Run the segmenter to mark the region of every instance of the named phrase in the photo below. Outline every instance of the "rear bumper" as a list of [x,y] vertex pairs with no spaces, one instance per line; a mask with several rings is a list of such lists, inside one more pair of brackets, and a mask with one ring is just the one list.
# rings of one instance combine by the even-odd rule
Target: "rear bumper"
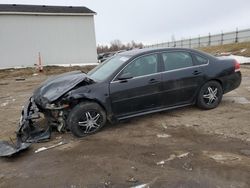
[[239,87],[241,83],[242,79],[242,76],[240,71],[236,72],[228,76],[223,79],[223,90],[224,94],[229,92]]

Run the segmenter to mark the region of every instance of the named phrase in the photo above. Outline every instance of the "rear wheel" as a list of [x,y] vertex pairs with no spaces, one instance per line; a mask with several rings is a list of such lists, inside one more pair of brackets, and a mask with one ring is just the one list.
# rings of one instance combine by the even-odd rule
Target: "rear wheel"
[[223,93],[222,87],[221,84],[216,81],[210,81],[208,82],[202,86],[198,95],[197,102],[198,107],[202,108],[207,110],[215,108],[219,105],[222,99]]
[[73,108],[69,114],[67,121],[68,126],[69,126],[72,133],[77,137],[83,137],[87,135],[92,134],[98,131],[105,125],[106,121],[106,114],[102,107],[96,103],[92,102],[84,102],[77,105]]

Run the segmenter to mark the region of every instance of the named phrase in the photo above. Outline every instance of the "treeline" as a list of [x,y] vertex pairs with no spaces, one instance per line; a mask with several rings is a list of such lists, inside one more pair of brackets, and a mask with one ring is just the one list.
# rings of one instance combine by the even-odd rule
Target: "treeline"
[[97,50],[98,54],[101,53],[111,52],[123,50],[128,50],[136,48],[143,48],[144,45],[141,43],[136,43],[136,42],[132,40],[132,41],[126,44],[124,44],[119,40],[114,40],[110,42],[110,45],[98,45]]

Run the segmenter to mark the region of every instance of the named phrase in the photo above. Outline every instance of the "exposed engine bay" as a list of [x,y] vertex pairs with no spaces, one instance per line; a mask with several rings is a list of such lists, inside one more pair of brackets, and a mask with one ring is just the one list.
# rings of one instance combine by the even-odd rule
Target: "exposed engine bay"
[[[28,101],[22,110],[21,116],[16,133],[16,144],[11,139],[11,142],[4,141],[0,141],[0,157],[6,157],[11,156],[30,147],[32,143],[44,142],[49,140],[51,136],[51,131],[56,130],[59,132],[64,132],[69,130],[66,122],[68,113],[76,101],[72,99],[69,93],[72,89],[86,85],[94,83],[94,81],[87,77],[88,76],[80,71],[74,71],[56,76],[48,80],[41,84],[38,89],[35,90],[33,95]],[[45,126],[41,126],[38,121],[43,118],[46,121]]]

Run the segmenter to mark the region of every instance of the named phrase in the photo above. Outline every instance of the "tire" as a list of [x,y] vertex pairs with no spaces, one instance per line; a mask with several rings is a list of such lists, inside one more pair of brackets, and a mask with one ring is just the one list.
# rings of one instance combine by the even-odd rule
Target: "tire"
[[102,107],[98,104],[93,102],[84,102],[75,106],[71,111],[68,116],[67,120],[67,124],[69,127],[74,136],[79,137],[83,137],[97,132],[98,131],[105,125],[106,121],[106,114]]
[[216,108],[220,103],[222,99],[223,94],[223,90],[221,84],[216,81],[210,81],[206,83],[201,87],[201,88],[198,95],[197,100],[197,106],[203,109],[208,110]]

